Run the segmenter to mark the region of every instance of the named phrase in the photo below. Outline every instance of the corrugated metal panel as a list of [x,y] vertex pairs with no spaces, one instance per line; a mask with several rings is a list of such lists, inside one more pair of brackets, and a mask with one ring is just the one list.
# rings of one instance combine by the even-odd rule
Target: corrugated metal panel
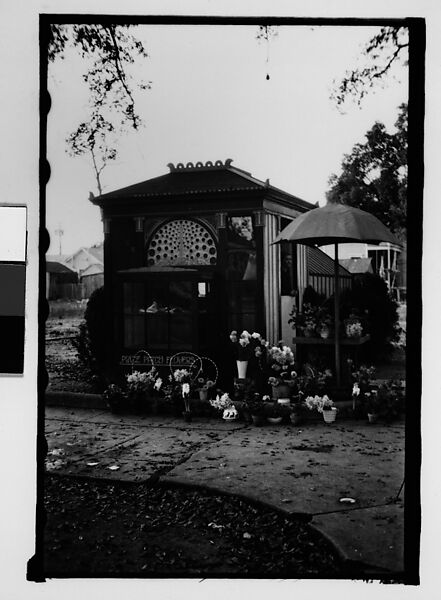
[[[335,290],[334,280],[334,276],[326,275],[313,275],[309,275],[309,285],[311,285],[316,292],[325,296],[328,298],[334,294]],[[352,284],[352,278],[345,276],[343,277],[339,277],[339,289],[342,290],[346,289],[350,289]]]
[[[308,270],[309,274],[330,275],[334,275],[334,260],[318,248],[307,247],[307,252]],[[339,270],[339,274],[343,276],[345,275],[349,275],[348,271],[340,265]]]
[[298,280],[299,302],[299,308],[302,309],[303,299],[303,293],[308,284],[307,261],[307,247],[298,243],[297,248],[297,266]]
[[279,335],[280,303],[280,247],[278,244],[272,245],[278,233],[278,216],[267,214],[265,215],[264,238],[264,290],[265,312],[266,330],[267,338],[272,342],[277,342]]

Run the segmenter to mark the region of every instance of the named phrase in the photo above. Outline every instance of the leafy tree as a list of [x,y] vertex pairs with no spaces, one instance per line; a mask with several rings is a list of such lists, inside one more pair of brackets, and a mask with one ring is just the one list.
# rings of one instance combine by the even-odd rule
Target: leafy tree
[[105,299],[104,286],[94,291],[91,295],[87,304],[85,315],[85,320],[80,324],[78,335],[73,339],[73,344],[77,351],[77,355],[79,360],[89,373],[92,382],[100,391],[106,384],[105,366],[106,352],[106,333],[105,306]]
[[393,65],[399,64],[407,65],[408,55],[408,29],[404,27],[396,27],[390,26],[381,28],[378,34],[372,37],[367,43],[361,54],[360,59],[364,64],[346,72],[342,80],[338,83],[334,80],[334,89],[330,97],[340,106],[350,97],[359,105],[369,90],[384,82]]
[[330,188],[326,195],[328,201],[341,203],[357,207],[373,214],[396,234],[400,238],[404,238],[406,225],[407,161],[407,104],[401,104],[398,118],[395,124],[396,129],[395,133],[388,133],[383,123],[377,122],[366,134],[366,142],[355,145],[350,154],[345,155],[342,164],[342,173],[338,176],[334,174],[329,179]]
[[342,319],[349,317],[352,312],[366,317],[367,321],[366,325],[371,337],[370,341],[360,349],[360,354],[363,359],[377,363],[389,356],[394,348],[394,343],[398,342],[400,334],[399,319],[396,302],[390,295],[386,282],[379,276],[375,274],[366,273],[355,277],[352,289],[343,291],[340,300],[341,315]]
[[[107,163],[117,157],[116,135],[131,129],[138,130],[142,123],[141,119],[135,107],[133,82],[127,69],[139,57],[145,58],[148,56],[143,44],[127,31],[129,27],[125,25],[87,24],[51,24],[48,31],[47,55],[50,62],[64,58],[67,48],[75,49],[82,58],[87,58],[92,62],[82,77],[89,87],[89,115],[67,139],[67,151],[74,156],[90,154],[97,182],[98,192],[102,193],[100,176]],[[151,82],[141,82],[135,86],[144,90],[150,88]]]
[[114,132],[114,128],[113,124],[105,120],[100,114],[94,116],[90,121],[82,122],[78,127],[67,139],[68,151],[71,156],[80,156],[86,154],[90,154],[97,184],[97,188],[100,195],[102,194],[101,173],[109,161],[115,160],[117,153],[115,146],[109,139],[109,135]]

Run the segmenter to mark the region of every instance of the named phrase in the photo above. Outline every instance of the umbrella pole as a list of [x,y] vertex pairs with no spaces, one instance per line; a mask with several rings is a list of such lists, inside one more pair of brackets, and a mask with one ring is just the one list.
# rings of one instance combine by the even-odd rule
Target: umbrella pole
[[341,380],[340,363],[340,337],[339,302],[339,273],[338,250],[338,245],[339,244],[335,243],[334,248],[335,248],[334,271],[335,284],[334,305],[334,313],[335,335],[335,365],[336,379],[337,387],[340,387]]

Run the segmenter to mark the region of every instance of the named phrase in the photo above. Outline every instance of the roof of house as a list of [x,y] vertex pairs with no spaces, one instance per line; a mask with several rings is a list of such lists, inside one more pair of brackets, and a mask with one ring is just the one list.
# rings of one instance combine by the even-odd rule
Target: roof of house
[[97,262],[87,266],[86,268],[81,271],[81,277],[96,275],[104,273],[104,267],[102,263]]
[[353,274],[372,273],[373,271],[371,262],[371,258],[361,257],[354,257],[356,258],[344,259],[340,259],[339,262],[346,270]]
[[87,247],[88,252],[97,258],[100,263],[103,263],[103,258],[104,254],[103,247],[103,243],[102,243],[94,245],[88,248]]
[[46,271],[49,273],[65,273],[74,274],[76,275],[75,271],[74,271],[65,265],[60,262],[56,261],[50,261],[46,260]]
[[[306,246],[307,252],[308,270],[310,274],[321,275],[334,275],[334,260],[317,247]],[[339,261],[339,276],[346,276],[350,275],[349,271],[342,265],[342,261]]]
[[253,191],[257,192],[267,190],[282,195],[296,205],[309,210],[313,205],[303,200],[269,184],[269,180],[264,182],[253,177],[250,173],[238,168],[231,166],[232,160],[228,159],[223,163],[217,160],[214,164],[210,161],[204,164],[200,162],[174,165],[169,163],[170,172],[164,175],[147,180],[130,186],[113,191],[91,199],[94,204],[102,205],[109,201],[120,199],[126,199],[167,197],[183,195],[211,194],[216,193]]
[[74,257],[82,253],[88,255],[92,260],[92,264],[103,264],[103,245],[97,245],[89,248],[85,247],[80,248],[65,259],[69,262],[72,261]]
[[61,254],[51,255],[47,254],[46,257],[46,261],[52,262],[56,262],[61,264],[65,264],[70,255],[65,254]]

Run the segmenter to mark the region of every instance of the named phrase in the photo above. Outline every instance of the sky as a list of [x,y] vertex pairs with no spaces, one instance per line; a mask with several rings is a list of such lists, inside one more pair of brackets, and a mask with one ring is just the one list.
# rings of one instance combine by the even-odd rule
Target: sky
[[[285,26],[277,28],[278,35],[268,42],[256,40],[257,26],[158,26],[135,27],[133,33],[142,40],[150,57],[138,60],[131,71],[134,81],[152,81],[152,89],[135,93],[136,108],[145,124],[140,131],[123,135],[118,140],[118,158],[101,173],[104,193],[167,173],[169,163],[233,159],[233,166],[249,171],[256,177],[312,203],[324,203],[330,175],[339,172],[342,159],[378,120],[392,131],[400,103],[407,101],[407,68],[402,65],[392,70],[385,86],[368,95],[360,107],[349,101],[342,112],[330,98],[333,79],[340,80],[347,70],[355,66],[365,44],[379,29],[374,27],[310,26]],[[61,249],[64,255],[101,241],[103,237],[99,209],[88,201],[89,192],[98,193],[91,163],[86,157],[72,157],[67,154],[65,139],[87,115],[88,92],[80,77],[89,64],[73,50],[66,54],[66,59],[50,64],[48,84],[52,99],[52,108],[48,117],[48,157],[51,167],[51,177],[47,189],[46,223],[51,237],[50,254],[58,254],[60,247],[60,236],[55,232],[62,230]]]

